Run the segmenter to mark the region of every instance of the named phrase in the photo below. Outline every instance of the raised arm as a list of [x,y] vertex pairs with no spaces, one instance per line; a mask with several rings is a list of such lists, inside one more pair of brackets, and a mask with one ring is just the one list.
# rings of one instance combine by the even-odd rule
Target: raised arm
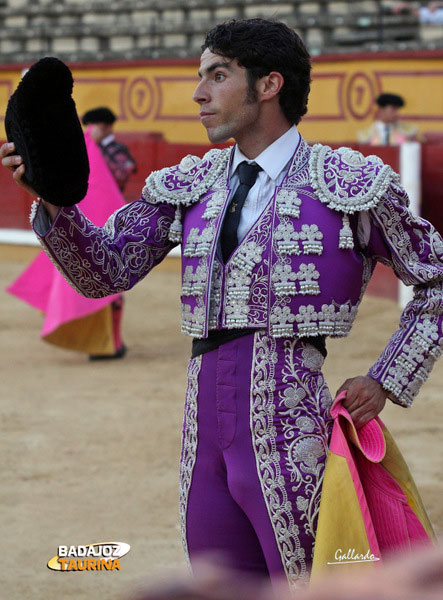
[[[174,217],[174,207],[161,203],[154,205],[142,199],[123,207],[111,216],[103,228],[94,226],[76,206],[66,207],[58,207],[41,200],[33,204],[32,225],[48,255],[69,283],[81,294],[93,298],[102,297],[127,290],[140,280],[157,264],[164,258],[174,245],[168,238],[169,229]],[[36,193],[24,180],[25,169],[22,159],[17,156],[8,156],[15,149],[9,143],[0,147],[0,155],[3,165],[13,171],[13,179],[36,198]]]

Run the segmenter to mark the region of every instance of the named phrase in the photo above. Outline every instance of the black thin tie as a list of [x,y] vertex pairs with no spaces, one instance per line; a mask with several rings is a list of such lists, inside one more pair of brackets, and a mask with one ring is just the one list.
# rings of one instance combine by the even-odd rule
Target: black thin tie
[[258,164],[251,164],[244,161],[238,165],[237,170],[240,183],[227,209],[221,232],[221,246],[223,261],[226,263],[232,253],[238,245],[237,231],[240,220],[241,211],[248,193],[254,184],[258,174],[262,169]]

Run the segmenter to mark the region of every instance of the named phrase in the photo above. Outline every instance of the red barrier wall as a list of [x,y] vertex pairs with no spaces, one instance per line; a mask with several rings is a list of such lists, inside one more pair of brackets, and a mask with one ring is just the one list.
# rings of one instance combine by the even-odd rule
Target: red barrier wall
[[18,187],[13,180],[10,172],[0,166],[0,228],[7,228],[30,229],[29,217],[32,198],[25,192]]
[[443,144],[424,144],[422,147],[422,202],[421,215],[432,223],[443,236]]

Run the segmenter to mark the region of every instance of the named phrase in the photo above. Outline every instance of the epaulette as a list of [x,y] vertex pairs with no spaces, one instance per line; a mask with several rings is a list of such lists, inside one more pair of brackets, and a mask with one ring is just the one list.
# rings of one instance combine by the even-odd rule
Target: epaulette
[[327,204],[330,208],[349,214],[370,209],[376,206],[387,190],[390,184],[398,182],[399,177],[389,165],[384,164],[379,157],[372,155],[366,157],[359,152],[350,148],[343,147],[333,150],[328,146],[317,144],[312,147],[309,166],[310,176],[310,182],[321,202]]
[[185,156],[179,164],[172,167],[168,167],[151,173],[146,180],[142,193],[143,198],[152,203],[166,202],[175,206],[188,206],[196,202],[204,193],[210,189],[228,164],[231,148],[212,149],[205,154],[203,158],[191,155]]

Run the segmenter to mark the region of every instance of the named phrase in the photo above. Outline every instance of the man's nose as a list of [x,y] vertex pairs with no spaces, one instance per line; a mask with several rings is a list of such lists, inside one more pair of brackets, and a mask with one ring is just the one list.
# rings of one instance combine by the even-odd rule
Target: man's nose
[[200,81],[196,88],[195,89],[192,98],[194,102],[201,104],[208,101],[208,94],[206,90],[206,88],[203,81]]

